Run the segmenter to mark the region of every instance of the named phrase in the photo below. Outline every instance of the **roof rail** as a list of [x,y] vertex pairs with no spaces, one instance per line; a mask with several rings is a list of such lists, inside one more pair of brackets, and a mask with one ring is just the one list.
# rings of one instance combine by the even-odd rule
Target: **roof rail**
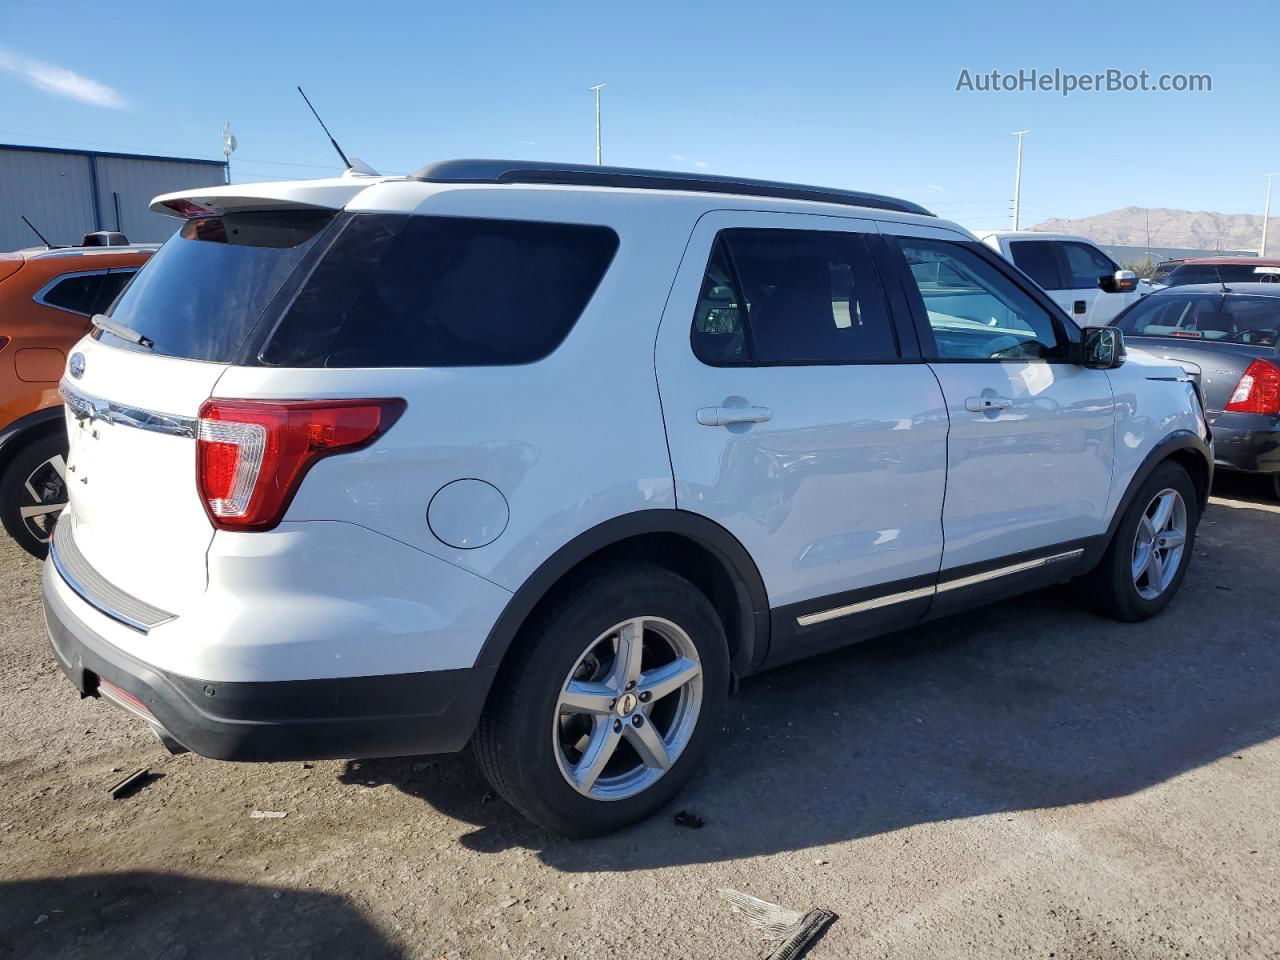
[[546,162],[479,159],[455,159],[426,165],[411,175],[412,179],[436,183],[507,183],[618,187],[637,189],[692,191],[813,201],[931,216],[931,212],[916,203],[879,194],[789,183],[693,173],[593,165]]

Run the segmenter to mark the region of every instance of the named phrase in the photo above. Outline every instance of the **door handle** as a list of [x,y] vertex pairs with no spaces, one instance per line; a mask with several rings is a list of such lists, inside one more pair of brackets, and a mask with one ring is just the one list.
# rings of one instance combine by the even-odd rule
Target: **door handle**
[[722,426],[743,423],[762,423],[768,421],[771,417],[771,412],[768,408],[759,406],[749,407],[705,407],[698,410],[696,416],[698,423],[705,426]]
[[966,398],[965,407],[967,411],[978,413],[994,412],[1007,409],[1012,406],[1012,400],[1004,397],[993,397],[982,396]]

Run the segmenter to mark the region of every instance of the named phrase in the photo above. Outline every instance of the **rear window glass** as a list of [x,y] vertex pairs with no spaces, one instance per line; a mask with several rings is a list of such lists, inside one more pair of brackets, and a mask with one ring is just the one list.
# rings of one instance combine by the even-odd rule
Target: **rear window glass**
[[349,367],[432,367],[521,364],[544,358],[563,340],[589,301],[617,250],[618,236],[607,227],[474,218],[366,214],[353,217],[314,270],[261,353],[262,362],[274,365]]
[[95,334],[100,340],[122,348],[203,361],[231,362],[272,297],[333,218],[334,211],[302,210],[235,213],[186,221],[141,270],[111,309],[110,318],[135,330],[155,342],[151,351],[98,329]]
[[1115,323],[1126,335],[1220,341],[1267,346],[1276,346],[1280,324],[1280,297],[1208,294],[1166,294],[1152,295],[1140,301],[1118,318]]

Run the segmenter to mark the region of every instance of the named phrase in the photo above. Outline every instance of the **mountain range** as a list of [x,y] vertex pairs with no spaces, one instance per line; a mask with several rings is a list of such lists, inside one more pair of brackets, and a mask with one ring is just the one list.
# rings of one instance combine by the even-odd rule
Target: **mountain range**
[[[1076,219],[1052,218],[1035,225],[1032,230],[1082,235],[1100,245],[1129,247],[1180,248],[1208,251],[1258,251],[1262,232],[1262,216],[1248,214],[1229,214],[1161,208],[1143,208],[1131,206],[1089,217]],[[1269,231],[1269,253],[1280,253],[1280,226],[1273,215]]]

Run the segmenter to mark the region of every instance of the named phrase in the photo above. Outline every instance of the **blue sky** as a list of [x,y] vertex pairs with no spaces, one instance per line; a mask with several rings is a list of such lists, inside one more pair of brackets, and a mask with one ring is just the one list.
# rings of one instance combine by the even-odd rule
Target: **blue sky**
[[[476,4],[311,2],[105,3],[100,0],[0,0],[0,141],[219,157],[221,124],[228,119],[240,143],[233,162],[233,180],[311,177],[337,171],[337,160],[294,89],[301,82],[346,150],[385,172],[407,172],[431,160],[465,155],[591,161],[593,153],[593,83],[608,82],[604,92],[605,162],[822,183],[903,195],[976,229],[1007,226],[1017,129],[1028,129],[1023,180],[1024,226],[1054,215],[1084,216],[1128,205],[1261,213],[1265,173],[1280,170],[1280,125],[1275,122],[1276,3],[1238,0],[1224,16],[1198,2],[1153,5],[992,3],[562,3]],[[954,90],[961,71],[1055,69],[1081,73],[1116,70],[1212,74],[1212,93],[967,93]]]

